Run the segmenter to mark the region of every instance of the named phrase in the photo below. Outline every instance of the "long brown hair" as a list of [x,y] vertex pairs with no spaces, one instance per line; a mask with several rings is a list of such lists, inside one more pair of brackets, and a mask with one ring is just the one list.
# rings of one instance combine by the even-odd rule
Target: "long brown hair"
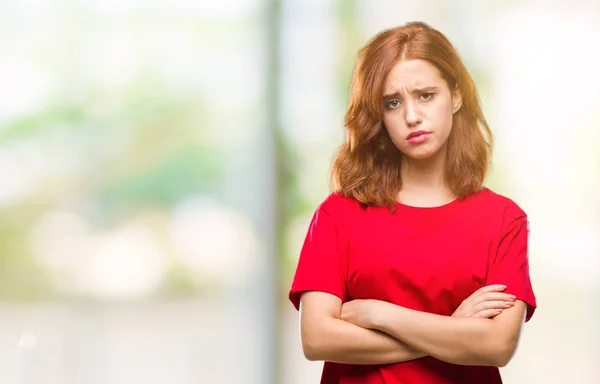
[[459,199],[481,189],[490,163],[493,137],[482,111],[477,91],[472,79],[455,48],[443,34],[422,22],[412,22],[403,26],[383,31],[370,40],[367,45],[360,50],[351,85],[350,99],[344,123],[348,137],[337,153],[331,169],[331,179],[334,188],[343,195],[354,198],[363,204],[379,206],[389,206],[393,211],[401,186],[400,165],[401,153],[391,141],[382,122],[383,108],[382,98],[384,81],[391,68],[401,60],[419,59],[428,61],[436,67],[451,90],[458,89],[462,97],[462,106],[453,116],[453,127],[447,143],[448,148],[445,175],[446,184]]

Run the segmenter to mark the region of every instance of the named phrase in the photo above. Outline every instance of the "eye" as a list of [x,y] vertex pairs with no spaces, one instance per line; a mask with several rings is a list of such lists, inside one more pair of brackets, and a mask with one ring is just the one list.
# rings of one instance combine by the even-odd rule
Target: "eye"
[[386,104],[386,108],[390,109],[394,109],[400,106],[400,104],[401,104],[399,100],[394,99],[389,101]]
[[421,100],[426,101],[428,101],[432,99],[434,95],[434,93],[430,92],[425,92],[427,93],[422,93],[420,96]]

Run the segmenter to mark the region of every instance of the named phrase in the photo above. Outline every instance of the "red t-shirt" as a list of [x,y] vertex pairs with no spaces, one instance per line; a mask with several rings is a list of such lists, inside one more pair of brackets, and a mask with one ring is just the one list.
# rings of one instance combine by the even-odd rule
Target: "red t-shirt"
[[[397,203],[395,213],[384,207],[366,207],[352,199],[334,192],[319,206],[314,215],[303,246],[289,297],[298,310],[301,294],[306,291],[322,291],[338,296],[344,303],[353,299],[374,299],[386,301],[411,309],[448,316],[454,312],[464,299],[483,286],[502,283],[508,287],[504,292],[514,295],[528,304],[526,320],[530,319],[537,304],[530,281],[528,258],[528,222],[526,214],[511,200],[485,188],[479,192],[440,207],[427,208],[413,207]],[[354,365],[325,362],[321,384],[361,383],[366,384],[437,384],[502,383],[497,367],[467,366],[446,363],[430,356],[411,361],[385,365]]]

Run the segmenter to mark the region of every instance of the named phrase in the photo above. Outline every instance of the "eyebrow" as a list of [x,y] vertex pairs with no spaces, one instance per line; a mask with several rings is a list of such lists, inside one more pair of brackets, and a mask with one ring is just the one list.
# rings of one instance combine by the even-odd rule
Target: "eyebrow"
[[[411,93],[424,93],[428,92],[437,91],[439,87],[431,86],[430,87],[416,88],[411,90]],[[396,98],[401,98],[401,96],[400,92],[396,91],[395,92],[383,95],[383,100],[385,101]]]

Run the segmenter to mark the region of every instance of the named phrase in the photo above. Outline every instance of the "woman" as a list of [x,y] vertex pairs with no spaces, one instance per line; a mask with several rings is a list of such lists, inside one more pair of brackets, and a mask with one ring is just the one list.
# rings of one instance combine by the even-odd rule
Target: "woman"
[[506,365],[515,351],[523,323],[531,317],[536,306],[528,269],[528,222],[526,214],[512,201],[482,186],[490,162],[492,136],[482,113],[474,83],[451,43],[438,31],[422,23],[411,23],[376,35],[361,51],[355,70],[350,101],[345,120],[348,138],[339,151],[332,167],[332,178],[337,189],[316,210],[303,246],[289,298],[300,309],[302,346],[307,359],[325,361],[322,384],[502,383],[498,368]]

